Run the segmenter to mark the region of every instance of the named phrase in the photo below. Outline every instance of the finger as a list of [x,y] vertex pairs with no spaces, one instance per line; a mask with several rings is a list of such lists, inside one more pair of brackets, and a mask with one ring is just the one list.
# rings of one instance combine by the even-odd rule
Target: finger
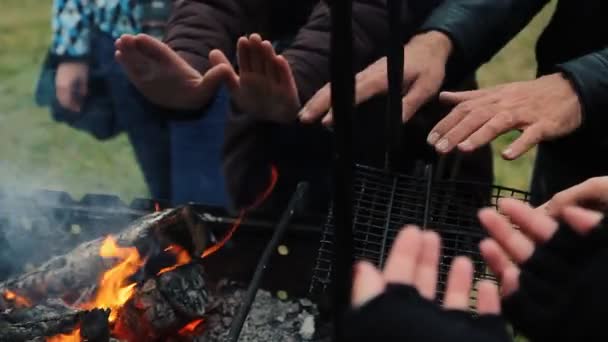
[[477,90],[454,92],[446,91],[440,92],[439,96],[439,100],[444,103],[449,104],[456,105],[463,102],[483,97],[489,93],[486,89],[482,90]]
[[602,213],[578,207],[565,207],[562,212],[562,217],[574,230],[583,235],[587,234],[591,231],[596,228],[604,216]]
[[164,64],[183,63],[183,60],[178,56],[176,52],[171,49],[168,45],[153,37],[145,34],[138,34],[135,38],[135,45],[138,51],[149,58],[155,60],[160,64]]
[[558,227],[558,223],[549,216],[532,208],[528,204],[518,200],[510,198],[499,199],[498,205],[501,212],[508,217],[511,222],[519,227],[520,231],[524,233],[528,238],[538,243],[544,242],[550,239],[554,234]]
[[563,208],[567,206],[580,205],[585,202],[596,201],[602,199],[603,189],[603,179],[593,178],[562,191],[553,196],[549,202],[546,205],[548,213],[553,216],[558,216],[561,212]]
[[491,113],[481,107],[481,109],[473,110],[465,116],[451,129],[440,139],[449,142],[442,145],[441,140],[436,146],[440,152],[446,153],[456,146],[462,151],[466,152],[470,152],[470,147],[465,143],[463,141],[485,124],[491,117]]
[[514,293],[519,287],[519,276],[520,272],[519,267],[513,266],[508,268],[503,272],[503,276],[501,280],[501,296],[505,297],[510,295]]
[[149,66],[150,60],[149,58],[141,53],[135,48],[128,50],[121,50],[116,52],[115,54],[117,62],[120,64],[130,80],[135,83],[142,82],[151,79],[155,76],[151,71]]
[[502,279],[504,271],[508,268],[513,266],[513,264],[506,253],[495,240],[489,238],[483,240],[479,245],[481,254],[488,266],[492,272],[498,279]]
[[477,301],[476,303],[477,313],[481,315],[488,314],[500,314],[501,311],[500,302],[499,290],[496,284],[488,280],[482,280],[477,283]]
[[278,71],[276,65],[276,56],[273,45],[268,41],[263,41],[262,44],[263,56],[264,70],[266,77],[275,82],[279,82],[279,76]]
[[402,101],[402,121],[405,122],[409,121],[420,108],[436,93],[438,89],[427,83],[419,79],[420,80],[414,80],[410,87],[407,91]]
[[467,116],[472,110],[474,106],[466,102],[456,106],[440,121],[433,128],[427,138],[427,142],[431,145],[435,145],[437,149],[444,151],[450,146],[454,146],[449,141],[440,139]]
[[251,52],[250,57],[250,61],[251,71],[261,75],[265,75],[264,48],[263,48],[261,36],[258,34],[252,34],[249,39],[250,43],[250,50]]
[[77,109],[73,102],[71,98],[71,94],[70,93],[71,91],[69,87],[60,86],[56,86],[56,96],[59,103],[63,108],[73,111],[77,111]]
[[524,130],[522,134],[502,152],[503,159],[511,160],[515,159],[519,157],[528,151],[540,142],[543,138],[543,131],[540,125],[532,125]]
[[[215,49],[210,52],[209,57],[210,63],[213,68],[225,65],[226,74],[224,79],[228,87],[232,91],[238,90],[239,82],[239,78],[231,63],[221,50]],[[209,70],[205,75],[205,77],[208,77],[211,70]]]
[[298,91],[294,77],[290,66],[286,59],[282,56],[276,56],[274,60],[275,60],[275,70],[279,84],[284,85],[289,88],[292,92],[291,96],[295,98],[299,98]]
[[127,34],[123,34],[115,41],[114,45],[117,50],[122,50],[126,49],[128,44],[126,42],[130,41],[128,40],[133,40],[135,36],[133,35]]
[[232,69],[226,64],[220,64],[213,67],[206,72],[200,85],[198,92],[202,97],[200,103],[207,103],[207,100],[217,92],[217,90],[222,82],[226,81],[227,86],[232,90],[238,88],[238,81],[234,81],[234,74]]
[[466,151],[471,151],[487,144],[500,135],[516,128],[516,123],[510,114],[502,112],[503,113],[497,113],[480,128],[462,143],[461,148]]
[[329,83],[328,83],[315,93],[315,94],[305,105],[301,110],[298,115],[301,122],[306,123],[312,123],[317,121],[323,117],[327,112],[330,108],[331,96],[331,87]]
[[460,256],[455,258],[449,270],[444,301],[444,306],[446,309],[459,310],[467,310],[469,306],[471,289],[473,276],[473,268],[472,263],[468,258]]
[[249,40],[245,37],[241,37],[237,42],[237,60],[239,68],[239,72],[241,73],[252,72],[252,67],[250,62],[251,58],[251,48]]
[[367,262],[359,262],[355,265],[354,272],[353,286],[351,299],[353,307],[358,307],[363,305],[383,292],[385,287],[385,283],[381,273],[371,264]]
[[123,34],[115,43],[115,47],[124,53],[126,53],[136,48],[135,45],[135,35],[125,34]]
[[421,232],[417,227],[409,226],[404,229],[400,232],[395,240],[388,257],[386,263],[383,273],[387,283],[408,284],[413,284],[419,252],[421,249]]
[[516,263],[521,264],[531,256],[534,250],[534,243],[528,238],[513,228],[510,222],[504,217],[494,210],[488,208],[480,211],[478,216],[483,226],[501,247]]
[[378,94],[385,93],[388,87],[386,69],[387,65],[384,57],[364,70],[356,74],[355,83],[355,105],[363,103]]
[[430,231],[422,232],[422,249],[419,255],[419,258],[415,276],[414,284],[421,296],[429,300],[433,300],[435,298],[437,282],[438,267],[440,255],[440,239],[438,234]]
[[326,127],[333,125],[333,110],[330,109],[327,114],[323,117],[322,124]]

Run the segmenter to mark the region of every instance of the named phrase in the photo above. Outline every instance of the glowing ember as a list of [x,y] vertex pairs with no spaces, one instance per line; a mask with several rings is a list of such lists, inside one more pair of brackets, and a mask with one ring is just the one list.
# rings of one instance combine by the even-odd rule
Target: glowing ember
[[46,338],[46,342],[80,342],[81,340],[80,332],[80,328],[76,328],[72,333],[68,334],[60,334],[52,337]]
[[9,290],[8,290],[4,292],[4,298],[9,301],[14,303],[18,308],[29,307],[33,305],[31,303],[27,298],[20,296],[14,292]]
[[271,173],[270,184],[265,190],[256,200],[251,206],[241,211],[238,217],[226,234],[222,238],[219,242],[208,248],[203,252],[202,257],[206,257],[214,253],[218,250],[222,248],[232,237],[242,222],[247,212],[248,211],[257,207],[261,205],[273,191],[278,179],[278,171],[274,164],[271,168]]
[[162,274],[173,270],[181,266],[189,263],[192,259],[190,255],[186,250],[181,247],[177,245],[172,245],[165,249],[165,251],[174,254],[176,258],[176,262],[175,265],[160,270],[157,275],[161,275]]
[[196,333],[197,329],[204,321],[204,319],[198,319],[196,320],[191,322],[186,325],[179,330],[178,334],[184,336],[188,336],[193,334]]
[[157,212],[161,211],[160,204],[157,202],[154,203],[155,212]]
[[135,247],[122,247],[118,246],[114,238],[108,237],[104,242],[100,250],[100,255],[104,258],[116,258],[120,260],[117,265],[104,273],[100,281],[99,287],[95,298],[93,301],[82,306],[83,309],[90,310],[96,308],[107,308],[112,309],[108,320],[113,323],[118,315],[119,310],[132,296],[135,292],[135,283],[129,282],[129,278],[139,270],[143,266],[145,261],[143,261]]

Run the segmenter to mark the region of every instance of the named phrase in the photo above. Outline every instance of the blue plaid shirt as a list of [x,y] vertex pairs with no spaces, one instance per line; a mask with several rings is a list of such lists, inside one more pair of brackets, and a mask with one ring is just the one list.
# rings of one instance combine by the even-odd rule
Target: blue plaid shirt
[[123,34],[132,34],[140,32],[141,7],[136,0],[53,0],[53,35],[51,53],[58,57],[73,58],[83,58],[89,55],[91,30],[97,29],[117,39]]

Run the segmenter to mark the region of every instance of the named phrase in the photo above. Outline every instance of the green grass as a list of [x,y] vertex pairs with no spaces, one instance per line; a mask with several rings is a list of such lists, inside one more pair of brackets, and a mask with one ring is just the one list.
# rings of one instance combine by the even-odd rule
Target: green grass
[[148,192],[141,173],[138,168],[126,136],[122,135],[109,141],[100,142],[88,135],[54,122],[45,108],[37,108],[33,102],[33,93],[41,64],[50,41],[50,0],[2,0],[0,15],[0,77],[0,186],[59,189],[69,191],[75,198],[91,192],[118,194],[127,200],[140,196],[147,196]]
[[[41,63],[50,40],[50,0],[2,0],[0,16],[0,187],[23,186],[31,188],[46,188],[67,190],[77,197],[88,192],[97,192],[117,194],[128,200],[134,197],[148,195],[144,181],[135,161],[131,148],[125,136],[104,142],[99,142],[88,135],[52,121],[46,109],[36,107],[33,103],[33,92]],[[490,63],[479,71],[479,81],[484,86],[534,77],[535,64],[533,50],[534,42],[545,24],[552,9],[548,8],[523,32]],[[504,185],[527,189],[534,153],[530,153],[515,162],[503,162],[498,155],[495,159],[497,182]],[[498,152],[513,138],[513,133],[501,138],[494,144]]]

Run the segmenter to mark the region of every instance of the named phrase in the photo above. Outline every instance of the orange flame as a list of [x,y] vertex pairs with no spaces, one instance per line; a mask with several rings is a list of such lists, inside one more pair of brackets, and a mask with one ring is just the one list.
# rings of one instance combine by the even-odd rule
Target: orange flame
[[177,245],[171,245],[165,249],[166,252],[170,252],[176,256],[176,262],[174,265],[160,270],[157,275],[161,275],[162,274],[173,270],[181,266],[189,263],[193,259],[190,255],[186,250],[181,247]]
[[9,301],[12,302],[19,308],[29,307],[32,306],[31,302],[26,298],[22,296],[20,296],[14,292],[9,290],[4,291],[4,298]]
[[145,261],[143,261],[135,247],[122,247],[118,246],[114,238],[108,237],[102,244],[99,255],[105,258],[116,258],[120,260],[114,267],[104,273],[101,278],[98,290],[94,300],[82,306],[83,309],[106,308],[111,310],[109,318],[109,322],[114,322],[117,318],[119,309],[128,301],[135,292],[136,283],[129,283],[128,279],[134,274],[143,266]]
[[271,176],[269,186],[265,190],[256,200],[253,204],[246,208],[240,211],[239,215],[231,227],[225,235],[221,238],[219,242],[208,248],[202,253],[202,259],[216,252],[224,246],[232,237],[242,222],[247,212],[258,207],[269,197],[273,190],[278,180],[278,171],[275,165],[271,165]]
[[197,330],[197,329],[204,321],[204,319],[198,319],[189,323],[183,327],[179,330],[178,334],[184,336],[188,336],[194,334]]
[[46,338],[46,342],[81,342],[80,329],[79,327],[72,332],[68,334],[61,334]]

